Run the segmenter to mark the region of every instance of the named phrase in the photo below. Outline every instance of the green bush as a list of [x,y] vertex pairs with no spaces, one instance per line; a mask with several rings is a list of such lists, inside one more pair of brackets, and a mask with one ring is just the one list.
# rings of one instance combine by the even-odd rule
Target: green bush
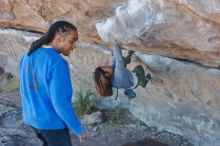
[[78,117],[80,117],[85,114],[89,114],[93,112],[94,111],[94,107],[92,103],[89,98],[90,96],[94,95],[94,92],[91,91],[91,89],[85,89],[84,87],[80,86],[79,90],[77,90],[75,96],[75,100],[73,102],[75,112]]

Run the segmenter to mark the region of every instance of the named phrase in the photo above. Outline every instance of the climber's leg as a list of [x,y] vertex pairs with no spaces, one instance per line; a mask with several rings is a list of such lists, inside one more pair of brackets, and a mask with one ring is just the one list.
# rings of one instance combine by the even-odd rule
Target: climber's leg
[[133,71],[136,75],[138,79],[138,84],[143,87],[147,86],[145,84],[145,74],[144,69],[141,65],[137,65],[133,70],[132,73]]

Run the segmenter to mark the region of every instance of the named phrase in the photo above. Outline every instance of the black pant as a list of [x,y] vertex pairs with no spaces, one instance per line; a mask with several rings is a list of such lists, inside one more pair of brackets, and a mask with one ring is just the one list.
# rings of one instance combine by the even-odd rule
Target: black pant
[[71,140],[68,128],[55,130],[40,130],[32,127],[36,133],[37,137],[43,142],[43,146],[72,146]]
[[145,87],[147,83],[145,80],[145,73],[144,69],[141,65],[137,65],[132,71],[134,73],[135,73],[138,79],[138,85],[143,86],[141,87]]

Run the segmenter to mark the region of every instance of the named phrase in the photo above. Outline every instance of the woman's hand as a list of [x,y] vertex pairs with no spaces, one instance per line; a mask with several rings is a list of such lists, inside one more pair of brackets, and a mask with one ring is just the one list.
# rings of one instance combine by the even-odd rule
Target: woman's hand
[[120,48],[122,47],[122,43],[118,40],[115,40],[114,45]]

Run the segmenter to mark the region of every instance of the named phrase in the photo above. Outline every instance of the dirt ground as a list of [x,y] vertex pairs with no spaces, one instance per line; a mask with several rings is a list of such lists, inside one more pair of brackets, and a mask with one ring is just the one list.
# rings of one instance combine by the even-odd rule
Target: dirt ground
[[[155,127],[149,127],[137,119],[134,118],[130,113],[125,110],[121,109],[116,109],[112,111],[101,111],[103,119],[103,122],[100,124],[86,127],[89,133],[87,140],[83,142],[79,142],[78,138],[71,132],[71,137],[73,146],[193,146],[188,141],[181,136],[164,131],[160,131]],[[42,144],[36,136],[34,132],[31,128],[24,124],[22,118],[21,103],[21,99],[20,94],[18,90],[18,84],[17,79],[15,79],[10,75],[4,75],[0,74],[0,146],[41,146]]]
[[[119,146],[121,145],[126,146],[169,146],[192,146],[187,140],[180,136],[164,131],[158,131],[156,127],[149,127],[143,123],[136,119],[130,114],[126,111],[121,109],[118,109],[113,111],[102,111],[104,121],[100,124],[88,127],[87,127],[89,135],[86,141],[80,143],[77,137],[71,132],[72,142],[74,146]],[[7,93],[0,93],[0,146],[41,146],[42,144],[36,137],[32,129],[24,124],[22,120],[21,105],[21,101],[19,91]]]

